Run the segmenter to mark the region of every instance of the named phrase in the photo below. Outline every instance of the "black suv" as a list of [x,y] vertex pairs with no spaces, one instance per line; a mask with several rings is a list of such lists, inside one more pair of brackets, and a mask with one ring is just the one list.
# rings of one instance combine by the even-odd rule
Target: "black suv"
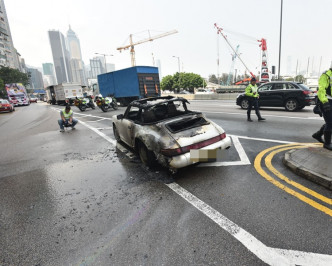
[[[294,111],[303,109],[305,106],[309,106],[315,103],[316,98],[316,94],[312,92],[309,88],[302,84],[294,82],[280,81],[270,82],[263,84],[258,88],[259,98],[259,106],[276,107],[284,107],[288,111]],[[238,95],[236,102],[237,105],[241,106],[242,109],[248,109],[248,97],[243,93]]]

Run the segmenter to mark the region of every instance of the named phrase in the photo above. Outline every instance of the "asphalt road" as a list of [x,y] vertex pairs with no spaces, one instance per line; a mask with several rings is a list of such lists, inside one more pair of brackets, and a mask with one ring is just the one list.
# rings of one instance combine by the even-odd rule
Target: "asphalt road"
[[[112,131],[111,116],[124,112],[124,108],[104,113],[99,109],[81,112],[74,106],[75,117],[81,120],[76,129],[60,133],[57,123],[60,107],[39,103],[17,108],[15,113],[0,113],[0,265],[267,265],[332,265],[332,216],[328,214],[332,207],[332,192],[295,175],[283,166],[281,161],[285,150],[271,154],[275,146],[290,147],[296,143],[313,143],[311,136],[323,123],[322,119],[313,114],[310,107],[294,113],[287,112],[280,108],[266,108],[260,111],[266,122],[258,122],[253,112],[254,123],[246,122],[246,112],[231,101],[195,101],[190,104],[191,109],[203,111],[207,116],[225,129],[226,133],[232,137],[233,145],[222,163],[209,165],[203,164],[182,169],[174,176],[170,176],[167,170],[160,167],[149,169],[143,166],[133,151],[115,142]],[[276,172],[287,178],[288,182],[277,177]]]

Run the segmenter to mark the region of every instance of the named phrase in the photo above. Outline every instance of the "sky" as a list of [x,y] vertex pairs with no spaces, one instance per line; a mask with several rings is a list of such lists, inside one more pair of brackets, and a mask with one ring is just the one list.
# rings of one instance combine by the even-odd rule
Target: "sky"
[[[256,74],[260,70],[261,56],[258,39],[265,38],[267,42],[269,69],[273,64],[278,68],[281,0],[143,0],[32,0],[5,0],[5,4],[13,40],[15,47],[28,65],[41,68],[43,63],[53,62],[48,33],[50,29],[60,30],[65,36],[70,25],[80,40],[82,53],[85,64],[98,53],[114,55],[106,57],[107,63],[115,63],[116,70],[131,67],[130,50],[119,52],[116,48],[129,44],[129,35],[133,34],[134,43],[148,37],[148,29],[152,36],[176,29],[179,33],[135,46],[136,58],[136,65],[153,65],[153,57],[160,60],[162,76],[171,75],[179,70],[177,57],[179,57],[181,71],[197,73],[206,78],[212,74],[230,73],[232,52],[230,47],[214,28],[214,22],[224,29],[228,39],[234,48],[238,45],[241,58],[252,72]],[[331,43],[332,45],[331,22],[332,0],[283,0],[282,40],[281,51],[281,75],[295,73],[297,62],[299,70],[306,72],[309,58],[309,72],[321,72],[330,67],[332,60]],[[239,74],[244,74],[244,67],[238,59],[234,64]],[[218,53],[220,65],[217,65]]]

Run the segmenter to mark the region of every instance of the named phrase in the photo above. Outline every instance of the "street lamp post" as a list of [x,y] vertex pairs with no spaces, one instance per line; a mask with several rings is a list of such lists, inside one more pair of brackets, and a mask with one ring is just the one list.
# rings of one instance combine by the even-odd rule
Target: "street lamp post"
[[181,79],[180,72],[180,57],[176,56],[173,56],[173,57],[178,59],[178,63],[179,73],[179,84],[178,93],[180,89],[180,83]]
[[282,20],[283,4],[283,0],[281,0],[281,6],[280,21],[280,32],[279,47],[279,59],[278,74],[278,80],[280,80],[280,69],[281,65],[280,67],[281,57],[281,45],[282,29]]
[[99,55],[103,55],[104,57],[105,71],[106,74],[107,72],[106,57],[107,56],[115,56],[111,54],[107,54],[95,53],[95,54]]

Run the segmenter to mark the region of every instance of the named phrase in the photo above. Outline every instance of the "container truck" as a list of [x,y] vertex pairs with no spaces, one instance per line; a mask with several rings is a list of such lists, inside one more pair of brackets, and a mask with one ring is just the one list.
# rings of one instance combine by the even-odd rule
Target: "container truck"
[[160,96],[160,85],[158,69],[157,67],[143,66],[137,66],[128,68],[103,74],[97,75],[98,81],[99,93],[104,97],[114,96],[118,102],[125,106],[129,104],[133,100],[150,97],[155,97]]
[[72,103],[75,98],[82,98],[83,96],[83,91],[82,86],[77,83],[63,83],[61,84],[47,87],[46,90],[47,102],[51,104],[56,104],[60,105],[62,104],[66,104],[66,102]]

